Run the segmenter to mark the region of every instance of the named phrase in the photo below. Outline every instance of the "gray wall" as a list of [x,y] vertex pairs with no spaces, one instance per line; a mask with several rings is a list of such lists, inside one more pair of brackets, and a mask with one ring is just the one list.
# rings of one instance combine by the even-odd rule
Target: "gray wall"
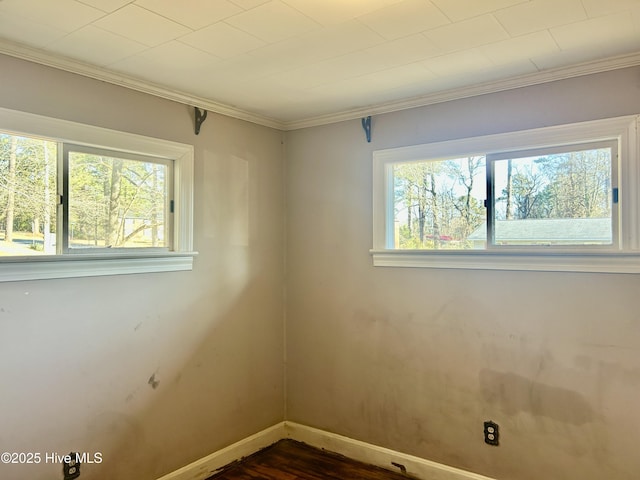
[[[0,55],[0,106],[195,145],[195,248],[198,252],[192,272],[150,274],[9,283],[0,283],[0,452],[102,452],[105,461],[99,466],[83,465],[81,478],[151,480],[283,420],[283,236],[284,204],[282,132],[210,113],[198,137],[194,135],[191,109],[180,104]],[[18,466],[0,465],[0,477],[15,480],[62,479],[61,464]],[[148,382],[152,374],[159,383],[155,389]]]
[[[575,479],[636,479],[640,470],[640,409],[640,276],[627,275],[445,270],[373,267],[369,251],[372,245],[372,150],[640,113],[640,68],[632,68],[377,116],[373,120],[372,143],[367,145],[359,120],[290,132],[286,134],[287,240],[287,419],[504,480]],[[501,447],[491,447],[483,443],[483,421],[492,419],[501,425]]]

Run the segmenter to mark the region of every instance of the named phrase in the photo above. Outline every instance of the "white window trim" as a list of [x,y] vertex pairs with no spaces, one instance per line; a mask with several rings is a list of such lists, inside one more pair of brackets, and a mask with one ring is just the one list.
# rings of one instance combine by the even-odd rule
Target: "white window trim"
[[[370,251],[374,266],[410,267],[461,269],[582,272],[613,273],[640,273],[640,181],[638,129],[640,124],[640,115],[621,117],[500,134],[373,151],[373,247]],[[533,149],[549,146],[614,139],[618,141],[620,160],[618,175],[620,214],[619,250],[604,252],[587,252],[578,248],[560,252],[556,251],[508,250],[463,250],[451,251],[401,250],[389,248],[393,241],[392,228],[387,225],[387,218],[393,218],[393,203],[387,200],[393,187],[389,167],[394,163],[436,158],[447,158],[480,154],[492,154],[508,151]]]
[[58,141],[132,153],[166,158],[174,161],[174,213],[173,252],[133,252],[75,255],[55,255],[0,257],[0,282],[142,273],[148,273],[193,270],[193,257],[198,253],[193,251],[193,208],[194,152],[193,146],[185,144],[87,125],[8,109],[0,108],[0,129],[11,133],[43,137]]

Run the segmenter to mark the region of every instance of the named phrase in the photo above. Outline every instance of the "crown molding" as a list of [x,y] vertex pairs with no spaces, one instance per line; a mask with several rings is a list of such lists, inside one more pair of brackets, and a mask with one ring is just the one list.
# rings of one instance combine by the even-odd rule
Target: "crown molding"
[[284,126],[285,130],[293,130],[357,119],[368,116],[394,112],[492,93],[509,90],[587,75],[605,72],[640,65],[640,51],[635,53],[618,56],[596,61],[582,63],[566,67],[557,68],[495,81],[463,87],[385,103],[300,120],[285,122]]
[[95,79],[187,105],[192,105],[212,112],[276,129],[287,131],[323,125],[361,118],[365,116],[388,113],[486,94],[493,93],[560,80],[640,65],[640,52],[633,53],[561,68],[551,69],[501,80],[468,86],[380,104],[297,120],[285,121],[261,115],[209,99],[166,87],[65,57],[60,56],[12,42],[0,40],[0,53]]
[[285,124],[281,121],[244,110],[209,99],[122,74],[66,57],[60,56],[12,42],[0,40],[0,54],[3,54],[95,79],[187,105],[196,106],[202,109],[219,114],[265,126],[281,130],[285,130]]

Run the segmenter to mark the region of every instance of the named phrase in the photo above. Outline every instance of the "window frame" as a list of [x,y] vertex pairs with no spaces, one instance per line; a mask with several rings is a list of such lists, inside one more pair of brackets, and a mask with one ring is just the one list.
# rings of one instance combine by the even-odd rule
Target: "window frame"
[[[375,266],[509,270],[628,273],[640,273],[640,170],[637,165],[640,155],[637,135],[640,115],[620,117],[498,134],[373,151],[373,247],[370,251]],[[483,250],[402,250],[393,248],[393,225],[388,220],[394,217],[392,164],[431,159],[454,158],[485,154],[489,171],[489,157],[509,152],[530,151],[553,147],[584,144],[615,140],[619,157],[617,174],[613,168],[612,188],[617,181],[619,214],[613,223],[618,235],[618,248],[594,248],[579,246],[563,248],[527,247],[494,247]]]
[[0,257],[0,282],[46,279],[193,270],[193,257],[198,253],[193,251],[193,194],[194,172],[194,149],[191,145],[93,126],[4,108],[0,108],[0,129],[12,134],[41,137],[65,144],[72,144],[81,148],[102,149],[118,154],[164,159],[173,163],[173,198],[174,202],[173,219],[172,246],[170,251],[155,249],[130,249],[107,252],[103,250],[99,252],[32,256],[14,256]]

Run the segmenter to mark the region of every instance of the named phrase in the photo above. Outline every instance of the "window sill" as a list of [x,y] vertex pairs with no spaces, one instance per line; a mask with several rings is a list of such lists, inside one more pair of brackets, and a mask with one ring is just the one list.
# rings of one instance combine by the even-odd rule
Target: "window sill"
[[526,271],[602,273],[616,273],[635,274],[640,273],[640,253],[560,253],[542,252],[538,253],[520,252],[463,251],[438,252],[383,250],[370,250],[374,266],[385,267],[407,267],[449,269],[493,270]]
[[192,270],[193,258],[198,252],[164,252],[151,254],[146,253],[68,255],[64,256],[10,257],[5,257],[0,260],[0,282],[52,279],[114,275],[164,272],[187,271]]

